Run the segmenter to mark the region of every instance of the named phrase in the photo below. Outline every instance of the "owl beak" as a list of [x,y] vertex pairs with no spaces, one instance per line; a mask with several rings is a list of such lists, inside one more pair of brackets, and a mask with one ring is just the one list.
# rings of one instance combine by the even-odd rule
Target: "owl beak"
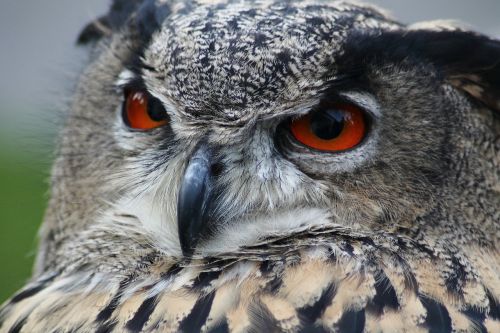
[[207,213],[211,197],[211,158],[209,150],[206,144],[200,144],[192,156],[186,169],[184,175],[181,185],[177,205],[177,217],[179,238],[182,251],[185,256],[189,256],[193,253],[208,218]]

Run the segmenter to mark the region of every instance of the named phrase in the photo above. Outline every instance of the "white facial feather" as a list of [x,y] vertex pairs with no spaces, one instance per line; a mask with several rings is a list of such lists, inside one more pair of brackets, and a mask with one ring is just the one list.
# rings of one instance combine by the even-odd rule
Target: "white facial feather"
[[292,210],[281,213],[273,213],[268,215],[249,218],[229,224],[218,230],[217,235],[201,246],[198,250],[202,255],[215,256],[218,254],[236,252],[243,247],[255,244],[259,241],[269,237],[290,233],[317,226],[331,225],[331,215],[326,209],[314,208],[305,208],[301,209]]

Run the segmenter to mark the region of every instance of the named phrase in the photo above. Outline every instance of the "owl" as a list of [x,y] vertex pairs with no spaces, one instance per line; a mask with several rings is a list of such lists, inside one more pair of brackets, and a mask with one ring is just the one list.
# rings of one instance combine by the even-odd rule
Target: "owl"
[[442,21],[403,25],[373,6],[348,1],[222,0],[114,0],[108,13],[85,27],[78,40],[89,52],[88,62],[76,86],[61,135],[52,172],[50,202],[40,234],[40,244],[33,276],[26,286],[3,305],[0,314],[0,332],[355,332],[500,332],[500,41]]

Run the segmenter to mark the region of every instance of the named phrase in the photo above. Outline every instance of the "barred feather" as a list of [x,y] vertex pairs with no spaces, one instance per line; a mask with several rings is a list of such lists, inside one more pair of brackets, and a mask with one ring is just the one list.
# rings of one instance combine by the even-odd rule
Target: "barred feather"
[[[140,277],[128,276],[118,280],[113,276],[91,272],[73,272],[69,274],[45,277],[33,282],[9,301],[2,310],[2,332],[221,332],[497,332],[500,326],[499,281],[500,264],[498,254],[487,256],[478,249],[471,249],[466,253],[445,253],[440,255],[426,245],[389,234],[348,236],[342,228],[305,231],[300,237],[304,243],[285,256],[280,256],[280,239],[271,239],[258,248],[244,249],[238,256],[252,255],[252,260],[237,259],[234,255],[207,260],[196,259],[186,262],[167,262],[159,257],[148,269],[150,275]],[[450,273],[458,270],[461,265],[467,274],[457,276],[454,284],[449,284]],[[426,256],[416,259],[411,251],[421,251],[425,247]],[[225,268],[213,264],[215,259],[226,261]]]

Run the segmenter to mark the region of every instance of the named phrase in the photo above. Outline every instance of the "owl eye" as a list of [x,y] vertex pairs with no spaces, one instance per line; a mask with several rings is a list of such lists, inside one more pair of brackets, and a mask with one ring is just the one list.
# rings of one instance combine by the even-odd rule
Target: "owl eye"
[[296,140],[308,147],[318,150],[328,152],[338,152],[347,150],[356,147],[365,137],[367,130],[366,118],[363,110],[356,106],[351,104],[345,104],[323,103],[317,109],[310,113],[292,121],[290,127],[292,133]]
[[168,123],[168,116],[163,106],[160,101],[150,96],[144,92],[135,90],[125,91],[125,100],[123,108],[123,115],[125,123],[132,129],[143,130],[148,130],[163,126]]

